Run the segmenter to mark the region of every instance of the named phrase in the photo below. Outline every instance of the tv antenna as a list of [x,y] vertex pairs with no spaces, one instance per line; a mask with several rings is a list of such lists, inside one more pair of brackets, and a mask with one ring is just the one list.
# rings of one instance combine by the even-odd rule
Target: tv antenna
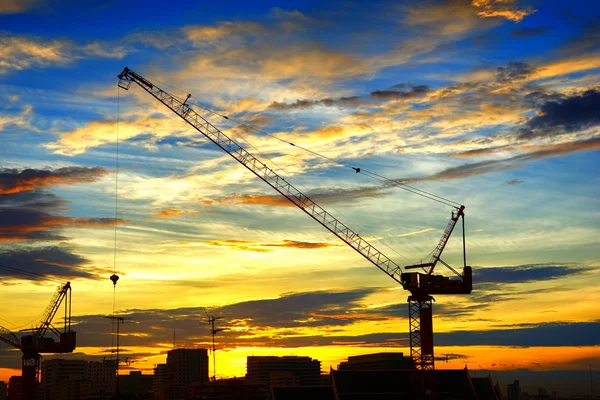
[[204,309],[208,322],[211,326],[212,342],[213,367],[213,374],[212,381],[216,383],[216,357],[215,336],[217,333],[226,330],[223,328],[215,328],[215,321],[223,318],[221,317],[209,316],[208,312]]

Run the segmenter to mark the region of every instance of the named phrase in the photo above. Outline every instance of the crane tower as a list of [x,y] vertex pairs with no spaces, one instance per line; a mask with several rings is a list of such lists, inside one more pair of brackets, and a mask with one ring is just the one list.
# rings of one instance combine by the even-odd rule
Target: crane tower
[[[332,215],[257,158],[196,112],[188,103],[189,95],[184,101],[161,89],[144,77],[126,67],[119,75],[119,87],[129,91],[131,83],[135,83],[167,107],[203,135],[271,187],[393,279],[409,292],[408,303],[409,311],[410,347],[414,380],[417,396],[435,397],[433,328],[432,317],[432,295],[470,294],[472,290],[472,268],[466,265],[465,235],[464,228],[464,206],[454,207],[450,220],[437,246],[428,262],[406,266],[406,270],[419,269],[423,272],[404,272],[402,268],[346,225]],[[460,218],[462,222],[463,234],[463,270],[461,274],[440,258]],[[447,267],[456,275],[452,278],[432,274],[438,262]]]

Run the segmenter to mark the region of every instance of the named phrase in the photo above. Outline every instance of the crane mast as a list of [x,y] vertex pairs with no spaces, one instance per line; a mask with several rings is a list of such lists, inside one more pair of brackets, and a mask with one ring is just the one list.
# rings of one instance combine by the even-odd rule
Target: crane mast
[[[242,147],[219,129],[193,110],[187,102],[190,95],[183,101],[158,87],[141,75],[127,68],[118,75],[120,87],[128,91],[132,82],[138,85],[180,117],[199,132],[287,199],[381,270],[411,293],[408,299],[411,352],[412,364],[417,382],[421,387],[421,392],[431,394],[434,386],[433,375],[433,337],[431,303],[433,294],[469,294],[472,288],[471,267],[465,265],[461,275],[449,265],[440,259],[442,253],[459,218],[463,218],[463,251],[464,249],[464,205],[453,210],[451,219],[429,262],[407,266],[407,269],[420,268],[425,272],[403,272],[402,268],[354,231],[328,212],[270,168],[262,161]],[[458,277],[454,279],[432,274],[438,261],[450,268]]]

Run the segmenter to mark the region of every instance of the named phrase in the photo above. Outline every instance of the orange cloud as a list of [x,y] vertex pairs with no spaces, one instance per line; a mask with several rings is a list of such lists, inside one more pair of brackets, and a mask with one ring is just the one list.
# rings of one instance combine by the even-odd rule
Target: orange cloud
[[9,210],[2,212],[9,216],[1,220],[0,227],[0,241],[54,240],[64,238],[57,235],[54,231],[66,229],[105,228],[114,226],[114,224],[122,224],[131,222],[130,220],[107,218],[76,218],[65,216],[54,215],[46,213],[27,210]]
[[173,209],[165,209],[155,214],[155,216],[164,218],[173,217],[184,214],[193,215],[197,214],[199,212],[195,210],[187,210]]
[[279,243],[265,243],[235,240],[215,240],[211,241],[203,242],[203,244],[211,246],[226,247],[236,250],[259,252],[269,252],[274,251],[268,248],[272,247],[293,248],[300,249],[316,249],[339,246],[339,244],[334,244],[319,242],[305,242],[286,240]]
[[475,7],[479,8],[481,10],[476,14],[482,18],[501,17],[516,22],[520,22],[523,18],[536,12],[537,11],[529,7],[524,9],[518,9],[515,0],[472,0],[471,4]]
[[201,200],[201,204],[209,206],[216,204],[223,205],[240,204],[261,205],[287,207],[295,207],[295,205],[284,197],[280,195],[247,195],[233,194],[231,195],[209,200],[205,199]]
[[17,170],[9,169],[0,170],[0,194],[11,194],[54,186],[65,185],[71,185],[81,183],[90,183],[95,181],[100,177],[108,173],[106,169],[99,167],[90,168],[84,167],[65,167],[60,169],[49,170],[25,169],[19,172]]

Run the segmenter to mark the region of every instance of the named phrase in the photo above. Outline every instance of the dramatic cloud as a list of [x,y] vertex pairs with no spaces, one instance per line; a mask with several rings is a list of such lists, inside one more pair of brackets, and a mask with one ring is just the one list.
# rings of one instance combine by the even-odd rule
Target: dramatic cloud
[[122,58],[127,52],[124,48],[113,43],[93,42],[86,45],[78,45],[69,41],[59,40],[47,40],[35,37],[21,36],[9,36],[0,34],[0,75],[10,72],[24,70],[32,68],[43,68],[53,66],[65,66],[77,60],[89,57]]
[[78,278],[100,279],[93,268],[85,268],[89,261],[85,258],[72,252],[71,249],[63,246],[51,246],[49,247],[23,248],[18,247],[5,250],[0,250],[0,264],[10,267],[14,267],[32,273],[25,275],[8,270],[2,269],[0,276],[5,280],[10,279],[46,280],[48,277],[56,279],[67,280]]
[[317,106],[325,106],[330,107],[334,106],[345,107],[354,107],[367,104],[373,104],[395,100],[405,100],[424,97],[430,90],[429,86],[422,85],[400,84],[395,86],[388,90],[379,90],[371,92],[369,96],[361,96],[343,97],[336,99],[329,99],[331,98],[316,100],[300,99],[292,103],[286,103],[274,102],[269,105],[268,109],[279,110],[305,109]]
[[100,167],[65,167],[52,170],[28,169],[24,169],[20,171],[16,169],[0,169],[0,194],[9,194],[40,189],[52,186],[67,185],[71,185],[81,183],[90,183],[95,181],[99,178],[109,172],[105,169]]
[[[306,194],[317,203],[324,201],[329,204],[338,203],[349,203],[364,198],[375,198],[387,195],[388,187],[374,186],[369,187],[361,187],[353,189],[348,189],[334,188],[327,190],[316,190]],[[289,207],[296,207],[293,203],[281,195],[249,195],[233,194],[226,196],[217,198],[201,200],[201,204],[209,206],[217,204],[222,205],[244,204]]]
[[318,242],[306,242],[286,240],[280,243],[265,243],[236,240],[217,240],[213,241],[202,242],[206,245],[221,247],[226,247],[235,250],[239,250],[257,252],[267,252],[274,251],[270,248],[276,247],[285,248],[308,249],[318,249],[342,245],[326,243]]
[[520,135],[521,138],[529,138],[539,136],[550,136],[582,130],[600,124],[600,91],[593,89],[578,95],[571,96],[560,101],[551,101],[547,102],[541,106],[539,115],[535,116],[527,122],[527,127],[523,129]]
[[[407,183],[421,181],[452,179],[463,179],[468,177],[503,171],[512,170],[522,168],[528,162],[546,158],[562,156],[577,152],[596,150],[600,149],[600,137],[595,137],[590,139],[581,141],[560,143],[549,145],[524,145],[517,147],[521,151],[527,151],[526,153],[504,159],[492,160],[483,161],[449,168],[434,174],[425,177],[400,180]],[[464,157],[465,153],[461,155]]]
[[439,333],[435,334],[436,345],[445,346],[467,346],[484,345],[507,346],[596,346],[600,344],[600,320],[590,322],[557,322],[538,324],[507,329],[476,331],[457,331],[446,333]]
[[534,281],[539,281],[559,278],[580,273],[586,270],[580,268],[557,265],[536,264],[538,265],[525,265],[506,267],[478,268],[474,269],[473,276],[473,280],[479,283],[522,283]]
[[515,61],[510,61],[506,67],[497,67],[497,80],[500,82],[505,83],[514,81],[519,80],[523,80],[530,76],[535,72],[534,68],[526,63]]
[[537,11],[529,7],[519,10],[516,0],[472,0],[471,4],[479,9],[477,15],[484,18],[497,17],[501,17],[516,22],[520,22],[525,17],[532,14]]
[[[116,141],[116,122],[112,120],[96,120],[70,131],[62,133],[58,141],[45,144],[44,146],[57,154],[71,156],[75,156],[84,153],[90,148],[102,146]],[[154,116],[141,118],[131,121],[121,121],[119,124],[119,137],[121,141],[132,140],[146,135],[150,135],[153,145],[157,138],[162,138],[172,136],[180,136],[191,129],[184,122],[168,118]]]
[[192,215],[197,214],[197,211],[193,210],[189,210],[171,209],[166,209],[156,213],[155,216],[164,218],[180,216],[181,215]]
[[[78,228],[99,228],[114,227],[115,221],[113,218],[76,218],[60,215],[51,214],[38,210],[30,208],[0,208],[0,241],[59,240],[66,239],[57,232],[60,230]],[[122,219],[117,219],[116,223],[119,224],[130,222]]]
[[12,242],[46,240],[61,240],[65,239],[61,231],[67,229],[100,228],[113,227],[115,223],[120,224],[130,222],[122,219],[73,217],[64,215],[68,202],[57,196],[41,189],[62,185],[70,185],[94,182],[107,173],[105,169],[98,167],[91,168],[85,167],[66,167],[52,170],[26,169],[20,171],[15,169],[0,169],[0,242]]

